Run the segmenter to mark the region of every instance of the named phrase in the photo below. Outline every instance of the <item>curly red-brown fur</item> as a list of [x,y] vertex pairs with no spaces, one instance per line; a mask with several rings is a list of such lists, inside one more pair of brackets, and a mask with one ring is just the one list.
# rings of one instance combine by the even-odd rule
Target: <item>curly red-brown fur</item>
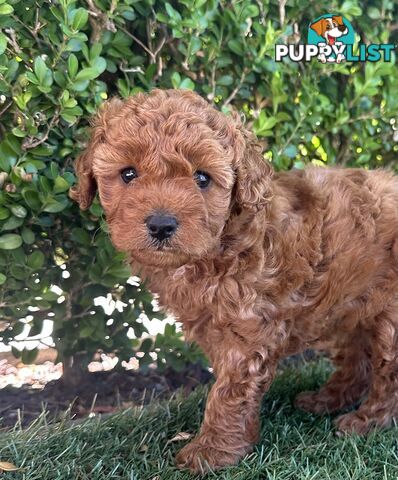
[[[84,209],[88,207],[97,184],[114,245],[129,254],[133,271],[146,279],[164,307],[171,311],[182,324],[187,338],[198,342],[211,361],[216,379],[208,398],[204,420],[198,436],[177,455],[177,465],[199,472],[235,463],[249,451],[257,440],[260,401],[273,379],[278,361],[283,357],[307,348],[314,348],[329,352],[338,369],[320,392],[305,392],[298,397],[297,406],[318,413],[334,411],[364,400],[357,410],[336,418],[339,431],[363,433],[374,427],[389,425],[398,411],[398,304],[398,180],[389,172],[354,169],[316,168],[275,174],[264,158],[254,136],[243,127],[237,116],[224,116],[192,91],[156,91],[106,103],[96,120],[90,145],[77,162],[78,185],[72,193]],[[150,240],[145,222],[149,215],[160,211],[174,215],[179,223],[175,235],[163,246]],[[197,170],[207,172],[211,178],[210,186],[201,191],[192,176]],[[139,176],[127,185],[121,180],[120,171],[132,165]]]

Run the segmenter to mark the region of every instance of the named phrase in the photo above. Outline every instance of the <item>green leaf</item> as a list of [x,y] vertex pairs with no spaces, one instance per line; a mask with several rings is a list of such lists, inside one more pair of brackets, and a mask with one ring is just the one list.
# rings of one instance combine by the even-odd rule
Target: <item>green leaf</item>
[[44,255],[41,251],[37,250],[38,251],[35,251],[27,257],[27,265],[34,270],[38,270],[39,269],[43,266],[45,260],[45,256]]
[[12,327],[13,335],[14,337],[20,335],[23,331],[25,327],[25,325],[23,322],[17,321],[19,322],[14,323]]
[[73,18],[72,23],[71,25],[73,30],[78,31],[82,29],[86,24],[88,20],[88,11],[83,8],[79,8],[73,12]]
[[5,234],[0,236],[0,249],[7,250],[12,250],[17,248],[21,246],[22,242],[22,238],[20,235],[14,234]]
[[29,161],[23,164],[21,164],[26,170],[31,167],[32,171],[31,173],[35,173],[39,170],[41,170],[45,168],[46,166],[47,165],[43,162],[39,160],[29,160]]
[[10,207],[11,211],[16,217],[21,218],[25,218],[27,215],[27,211],[23,206],[19,205],[15,205]]
[[140,351],[146,353],[150,352],[153,346],[153,343],[151,339],[149,338],[147,338],[143,340],[140,346]]
[[244,53],[242,46],[241,40],[235,39],[231,39],[228,43],[228,47],[236,54],[243,57]]
[[35,236],[33,232],[33,231],[28,228],[24,227],[22,230],[21,235],[24,242],[29,245],[33,244],[35,240]]
[[4,220],[8,218],[10,215],[10,211],[6,208],[4,207],[0,207],[0,220]]
[[74,228],[71,233],[71,236],[72,240],[83,245],[88,246],[91,244],[92,239],[88,232],[82,228]]
[[10,230],[14,230],[21,226],[22,225],[24,220],[22,218],[14,217],[16,216],[11,216],[11,217],[7,219],[5,223],[2,225],[2,229],[3,231]]
[[119,279],[128,279],[131,275],[131,269],[126,265],[121,264],[123,265],[117,265],[110,267],[107,271],[107,273]]
[[169,324],[171,323],[166,323],[165,325],[164,332],[164,336],[168,337],[168,336],[170,337],[174,335],[175,335],[176,331],[175,325]]
[[27,72],[26,74],[26,78],[32,83],[35,85],[38,85],[39,83],[39,82],[36,76],[31,72]]
[[44,84],[46,77],[46,76],[48,69],[44,61],[41,57],[37,57],[35,60],[34,65],[34,71],[36,76],[39,81],[39,84]]
[[178,72],[174,72],[171,77],[171,80],[173,88],[178,89],[180,85],[181,81],[181,77],[179,73]]
[[169,20],[169,17],[166,15],[162,13],[156,13],[156,18],[159,22],[167,24]]
[[189,78],[186,78],[180,83],[179,88],[181,89],[185,89],[194,90],[195,86],[194,82]]
[[[0,32],[0,55],[3,54],[6,49],[7,45],[7,38],[4,34]],[[1,5],[0,7],[1,9]]]
[[231,86],[233,83],[233,79],[232,75],[224,75],[217,79],[217,85],[226,86]]
[[16,265],[17,264],[24,264],[26,260],[26,257],[23,248],[19,248],[10,252],[10,254],[14,259],[14,261],[10,264],[13,265],[15,260]]
[[99,75],[105,71],[107,64],[106,60],[102,57],[98,57],[94,59],[93,59],[90,64],[92,68],[93,68],[97,71],[98,75]]
[[93,203],[90,208],[89,211],[94,215],[98,217],[101,217],[103,213],[103,210],[100,204],[96,203]]
[[13,264],[10,268],[10,272],[13,277],[18,280],[25,281],[29,273],[28,274],[28,270],[23,267]]
[[25,348],[24,348],[21,355],[22,362],[25,364],[29,364],[33,363],[36,358],[38,353],[38,349],[36,348],[29,350]]
[[51,302],[57,300],[59,297],[60,296],[56,293],[50,290],[41,295],[43,299],[44,299]]
[[53,154],[55,150],[54,146],[42,144],[42,145],[39,146],[31,150],[30,152],[35,155],[47,157],[52,155]]
[[53,6],[49,8],[51,12],[58,21],[58,22],[62,23],[64,20],[63,16],[59,10],[54,6]]
[[77,116],[81,116],[83,113],[82,109],[78,106],[74,106],[76,107],[65,109],[64,112],[71,116],[72,115]]
[[1,5],[0,6],[0,15],[8,15],[12,13],[13,13],[14,10],[12,6],[8,4],[3,4]]
[[83,43],[80,39],[76,38],[71,38],[68,43],[66,47],[66,51],[78,52],[82,50]]
[[344,15],[348,17],[350,19],[351,16],[359,16],[363,13],[362,12],[361,8],[356,4],[358,3],[351,0],[346,0],[341,6],[339,10],[339,13]]
[[52,184],[47,177],[41,176],[39,178],[39,183],[43,192],[48,193],[48,194],[52,192]]
[[61,193],[66,191],[69,190],[70,186],[69,184],[63,177],[59,176],[55,179],[54,186],[54,190],[53,188],[54,193]]
[[60,212],[65,209],[67,205],[67,201],[61,202],[58,201],[54,199],[49,199],[46,203],[43,209],[43,211],[50,213],[56,213]]
[[71,53],[68,59],[68,71],[69,75],[72,80],[74,79],[78,71],[78,66],[79,68],[77,57],[72,53]]
[[181,21],[181,17],[180,13],[173,8],[167,1],[165,4],[165,6],[167,13],[169,16],[173,21],[177,22]]
[[14,97],[14,101],[16,102],[18,106],[21,110],[25,109],[27,104],[30,100],[32,96],[32,92],[31,91],[27,91],[27,92],[22,93]]
[[12,353],[13,354],[15,358],[20,358],[21,354],[21,351],[19,350],[14,346],[11,347]]
[[4,274],[0,273],[0,285],[3,285],[6,281],[7,277]]
[[51,162],[49,170],[46,173],[48,177],[54,180],[59,176],[59,169],[58,165],[55,162]]
[[75,78],[76,81],[92,80],[96,78],[99,74],[96,68],[84,68],[78,72]]
[[73,90],[78,91],[76,92],[81,92],[85,91],[88,87],[89,83],[89,80],[85,80],[83,81],[78,81],[80,82],[75,81],[72,86]]
[[50,227],[54,225],[54,220],[51,216],[45,215],[40,215],[37,219],[39,224],[44,227],[46,228]]
[[97,42],[92,45],[90,49],[90,59],[93,60],[101,54],[102,50],[103,47],[101,43]]
[[[20,137],[25,137],[27,134],[27,132],[22,131],[20,128],[16,127],[15,126],[12,130],[12,132],[15,136]],[[17,101],[16,103],[18,103]]]
[[47,310],[51,308],[51,304],[47,301],[43,299],[38,299],[40,300],[35,300],[35,302],[31,302],[37,304],[32,306],[38,306],[41,309]]
[[200,49],[202,45],[200,38],[192,36],[190,40],[190,51],[191,55],[195,55]]
[[278,123],[278,119],[275,116],[269,117],[266,116],[266,112],[262,109],[259,116],[254,123],[254,129],[256,134],[260,136],[264,136],[269,134],[269,131],[273,129],[274,126]]
[[25,200],[26,204],[33,210],[39,210],[41,206],[41,204],[38,193],[37,191],[31,189],[27,189],[22,191],[22,195]]
[[79,330],[79,336],[82,338],[87,338],[92,336],[92,335],[95,331],[96,330],[94,326],[90,325],[86,325]]
[[282,153],[289,157],[290,158],[295,158],[298,152],[298,151],[295,145],[289,145],[287,148],[286,147]]

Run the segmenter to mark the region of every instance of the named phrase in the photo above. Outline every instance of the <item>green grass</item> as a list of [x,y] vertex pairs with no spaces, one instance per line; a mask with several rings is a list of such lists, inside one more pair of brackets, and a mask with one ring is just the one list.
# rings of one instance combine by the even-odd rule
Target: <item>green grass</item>
[[[195,432],[199,427],[205,403],[205,388],[192,394],[188,399],[176,398],[166,403],[154,404],[140,410],[128,410],[100,421],[96,417],[73,426],[68,421],[46,426],[45,415],[24,431],[16,427],[13,432],[0,434],[0,461],[9,461],[25,468],[23,472],[3,474],[3,478],[52,480],[57,479],[86,480],[107,479],[145,480],[186,480],[194,477],[188,473],[178,471],[173,465],[173,456],[185,442],[167,443],[177,432]],[[398,479],[398,428],[372,434],[365,438],[352,437],[342,438],[335,437],[331,416],[318,417],[298,411],[293,406],[294,396],[302,390],[316,387],[327,378],[328,368],[326,361],[287,369],[279,375],[263,403],[262,418],[262,438],[255,450],[238,465],[216,473],[207,474],[206,478],[257,480],[305,480],[383,480]]]

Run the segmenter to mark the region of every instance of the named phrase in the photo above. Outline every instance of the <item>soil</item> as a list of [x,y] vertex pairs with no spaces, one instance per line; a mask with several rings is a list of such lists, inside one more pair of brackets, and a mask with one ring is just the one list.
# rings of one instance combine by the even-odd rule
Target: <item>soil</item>
[[[35,365],[24,365],[10,354],[0,354],[0,430],[6,430],[18,423],[27,426],[46,410],[48,420],[57,419],[69,410],[68,416],[75,420],[98,414],[105,415],[128,407],[144,405],[155,399],[168,399],[177,389],[181,389],[186,396],[199,385],[207,383],[212,377],[210,371],[199,365],[188,365],[183,371],[177,372],[168,367],[163,373],[150,368],[147,372],[139,371],[135,360],[128,363],[121,362],[124,369],[115,370],[116,359],[103,354],[90,363],[86,379],[76,387],[65,386],[62,379],[62,363],[55,363],[56,353],[53,349],[40,351]],[[301,354],[290,357],[281,362],[280,367],[297,366],[304,360],[311,361],[319,356],[314,352],[309,350]]]
[[[40,415],[45,407],[48,419],[55,419],[70,408],[70,416],[75,419],[99,413],[104,414],[114,412],[132,406],[148,404],[153,398],[162,399],[170,397],[176,389],[182,387],[184,393],[189,394],[197,385],[209,382],[212,373],[198,365],[190,365],[180,372],[169,369],[161,373],[153,370],[143,373],[136,370],[114,371],[116,370],[91,372],[87,374],[87,380],[73,389],[64,385],[62,379],[52,380],[47,383],[38,381],[33,375],[22,385],[8,385],[0,389],[0,429],[7,429],[19,423],[23,426],[27,426]],[[50,362],[46,362],[39,367],[47,374],[56,374],[61,367]],[[7,367],[3,364],[0,369],[3,374]]]

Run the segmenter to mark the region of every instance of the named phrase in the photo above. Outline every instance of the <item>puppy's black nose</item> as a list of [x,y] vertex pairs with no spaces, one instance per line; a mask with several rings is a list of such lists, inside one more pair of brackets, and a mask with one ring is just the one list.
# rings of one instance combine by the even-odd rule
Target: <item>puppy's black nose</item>
[[339,25],[338,28],[339,31],[343,32],[345,31],[347,27],[344,25]]
[[164,240],[171,237],[175,232],[177,228],[178,224],[176,219],[174,216],[162,214],[155,214],[148,217],[145,222],[148,230],[151,237],[160,241]]

